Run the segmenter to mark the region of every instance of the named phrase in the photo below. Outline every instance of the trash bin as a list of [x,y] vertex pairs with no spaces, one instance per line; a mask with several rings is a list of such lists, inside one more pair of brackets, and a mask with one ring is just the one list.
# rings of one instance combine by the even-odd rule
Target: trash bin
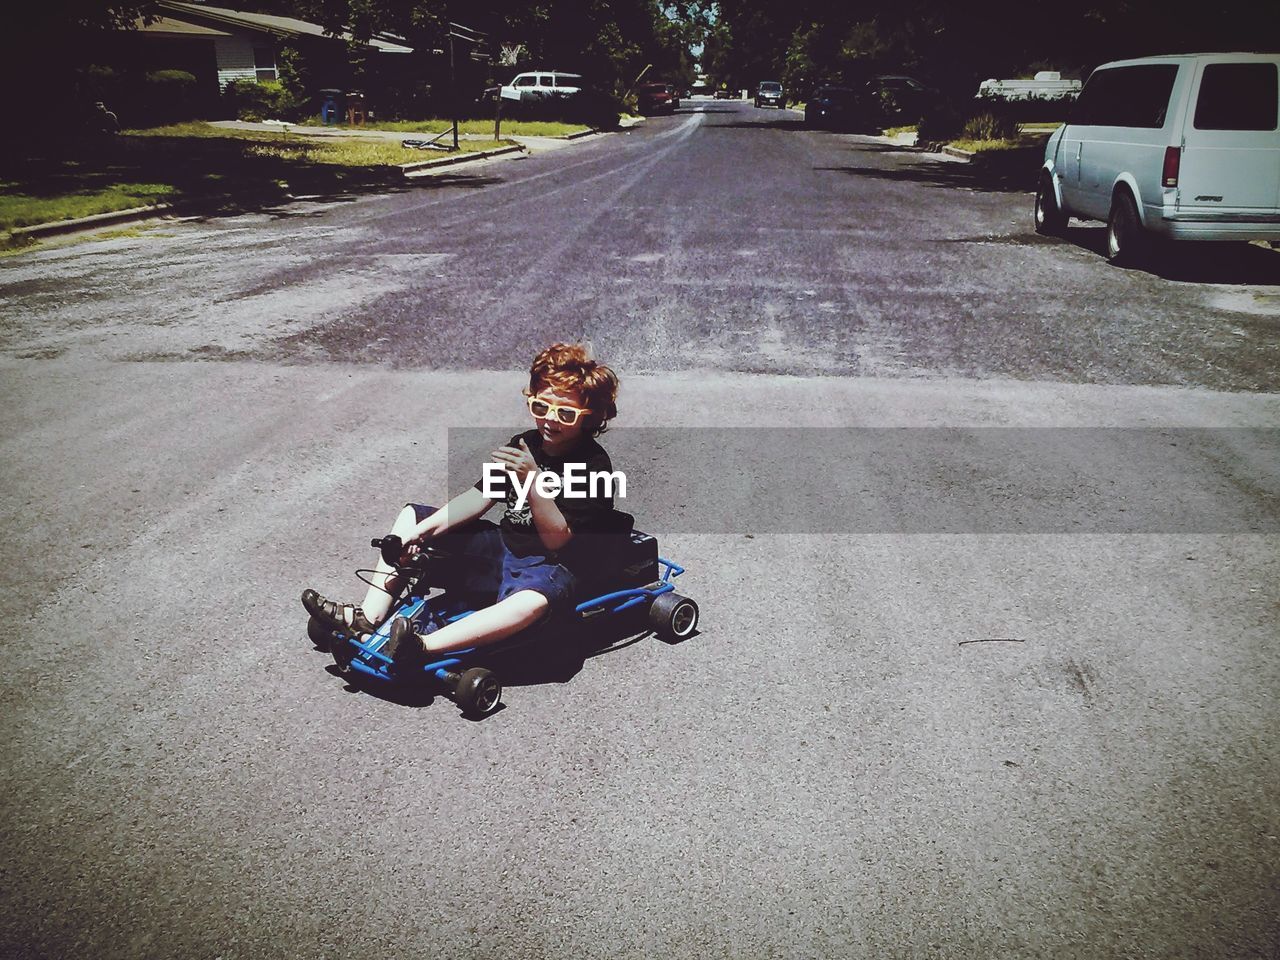
[[340,122],[345,112],[343,108],[343,92],[338,89],[323,89],[318,92],[321,100],[320,116],[324,125],[331,125]]

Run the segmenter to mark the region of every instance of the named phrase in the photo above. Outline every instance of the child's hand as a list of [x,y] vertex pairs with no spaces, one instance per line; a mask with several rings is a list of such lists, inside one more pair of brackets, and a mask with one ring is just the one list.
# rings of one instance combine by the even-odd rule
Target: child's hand
[[501,465],[522,482],[529,474],[537,471],[538,466],[524,440],[520,438],[518,447],[506,446],[499,447],[492,455],[494,461]]
[[404,545],[404,559],[410,559],[420,553],[422,546],[431,539],[439,535],[441,514],[437,512],[417,527],[406,541]]

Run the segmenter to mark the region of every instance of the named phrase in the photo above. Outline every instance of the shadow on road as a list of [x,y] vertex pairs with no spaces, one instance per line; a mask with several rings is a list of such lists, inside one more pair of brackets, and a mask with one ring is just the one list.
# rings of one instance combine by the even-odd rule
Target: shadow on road
[[[470,663],[492,669],[504,687],[510,688],[567,683],[581,672],[587,660],[602,657],[655,637],[642,616],[622,614],[614,624],[589,623],[572,625],[556,635],[482,657],[476,656]],[[364,677],[358,673],[345,673],[330,661],[324,669],[331,675],[344,681],[346,693],[365,693],[392,704],[417,709],[431,706],[438,700],[451,702],[436,682],[410,683],[392,683]],[[329,649],[312,640],[313,651],[329,657]],[[687,639],[674,641],[661,641],[671,645],[687,642],[702,634],[696,629]]]
[[787,118],[762,119],[758,121],[745,121],[729,123],[715,123],[708,125],[710,129],[728,129],[739,128],[762,129],[774,129],[798,132],[806,129],[801,118]]
[[[1008,161],[962,163],[927,159],[920,153],[921,159],[906,166],[888,168],[876,167],[814,167],[817,171],[840,172],[852,176],[899,182],[914,183],[946,189],[958,189],[982,192],[1018,192],[1033,193],[1038,168],[1036,164],[1025,165]],[[906,152],[902,149],[878,144],[859,144],[854,152],[873,153]]]
[[279,220],[323,216],[324,211],[307,208],[301,204],[329,204],[352,203],[369,194],[387,195],[410,194],[449,188],[479,189],[502,182],[501,178],[490,176],[455,174],[441,174],[433,176],[420,176],[406,179],[398,175],[394,180],[372,181],[358,185],[352,190],[350,184],[341,189],[316,189],[283,195],[278,191],[247,192],[190,199],[182,203],[182,208],[201,220],[229,217],[251,212],[266,213]]
[[[1142,266],[1115,267],[1115,269],[1144,272],[1175,282],[1227,285],[1280,285],[1280,251],[1268,250],[1249,243],[1184,243],[1159,244],[1149,263]],[[1106,255],[1106,228],[1099,224],[1070,227],[1065,237],[1043,236],[1032,231],[1028,210],[1026,232],[1002,236],[984,236],[937,238],[930,242],[945,244],[991,244],[1017,246],[1044,246],[1073,245],[1104,259]]]
[[[1140,266],[1116,266],[1115,269],[1143,272],[1174,282],[1221,285],[1280,286],[1280,251],[1267,249],[1245,242],[1158,242],[1148,262]],[[1105,259],[1106,253],[1106,228],[1102,224],[1091,224],[1069,227],[1065,238],[1035,237],[1039,241],[1050,244],[1069,243]]]

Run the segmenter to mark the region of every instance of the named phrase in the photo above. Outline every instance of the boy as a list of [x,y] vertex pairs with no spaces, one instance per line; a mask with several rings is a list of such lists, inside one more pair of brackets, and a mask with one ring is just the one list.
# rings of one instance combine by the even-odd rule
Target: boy
[[[586,498],[565,497],[566,489],[548,496],[551,473],[563,481],[567,470],[613,473],[609,457],[595,439],[616,414],[617,378],[609,368],[592,360],[582,345],[555,344],[539,353],[531,366],[526,401],[536,426],[495,450],[485,469],[486,477],[439,509],[408,503],[390,531],[404,540],[406,556],[418,552],[419,545],[448,536],[448,551],[462,569],[458,575],[467,588],[496,596],[496,602],[463,618],[418,635],[404,617],[393,623],[384,653],[392,659],[394,672],[406,674],[446,651],[475,647],[501,640],[553,615],[573,610],[577,576],[590,560],[573,549],[574,535],[592,530],[612,512],[612,495],[588,483]],[[337,629],[371,633],[386,617],[403,584],[381,557],[362,605],[329,602],[310,588],[301,594],[307,612]],[[507,506],[498,526],[479,519],[500,499]]]

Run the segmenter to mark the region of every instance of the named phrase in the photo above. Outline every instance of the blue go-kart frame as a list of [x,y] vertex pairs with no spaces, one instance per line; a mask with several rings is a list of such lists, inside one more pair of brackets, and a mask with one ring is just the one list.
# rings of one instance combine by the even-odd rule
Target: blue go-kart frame
[[[428,545],[410,562],[401,562],[404,546],[398,536],[390,535],[370,542],[407,582],[403,598],[374,633],[365,636],[333,629],[312,617],[307,630],[316,646],[328,647],[339,670],[354,679],[382,682],[434,682],[440,684],[468,716],[480,717],[491,713],[501,705],[502,685],[494,671],[477,663],[541,639],[548,627],[538,624],[497,643],[455,651],[431,661],[409,677],[393,673],[391,659],[383,651],[389,639],[390,627],[396,617],[407,617],[416,629],[429,620],[441,625],[463,619],[477,610],[446,590],[432,595],[431,569],[450,560],[447,552]],[[686,571],[682,566],[656,554],[656,544],[649,536],[634,530],[625,537],[623,554],[629,546],[633,553],[649,551],[649,560],[638,565],[618,564],[618,580],[637,568],[658,576],[643,585],[626,586],[584,599],[575,606],[571,620],[557,624],[564,630],[599,617],[610,621],[629,611],[636,613],[645,608],[647,626],[665,642],[678,643],[695,633],[700,613],[695,601],[676,592],[673,580]]]

